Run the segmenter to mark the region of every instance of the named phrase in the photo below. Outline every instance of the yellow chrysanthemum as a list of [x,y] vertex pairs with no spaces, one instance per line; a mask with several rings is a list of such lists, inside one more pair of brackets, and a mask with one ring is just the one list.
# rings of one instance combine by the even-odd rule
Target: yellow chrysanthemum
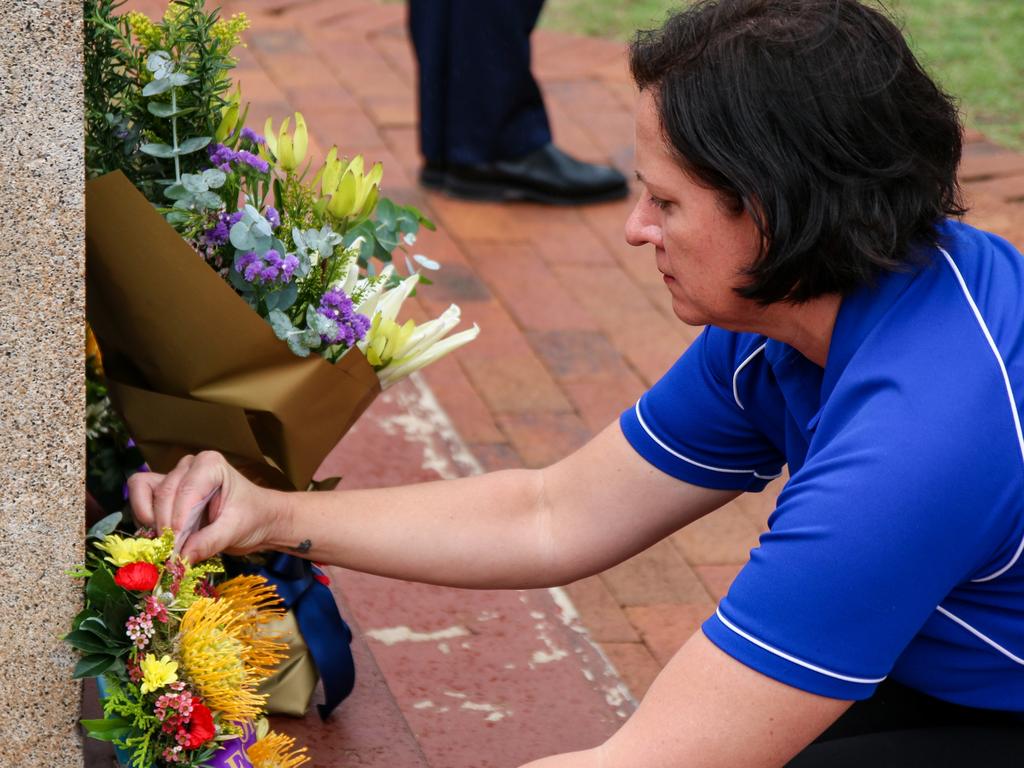
[[265,737],[261,738],[248,748],[247,754],[254,768],[295,768],[311,760],[306,754],[307,748],[294,749],[295,738],[275,732],[269,732]]
[[118,567],[135,562],[146,562],[158,565],[162,564],[170,555],[173,550],[173,532],[168,528],[159,539],[133,538],[123,537],[113,534],[108,535],[95,546],[108,554],[107,561]]
[[251,595],[240,584],[228,588],[231,599],[198,598],[184,614],[179,631],[180,655],[185,672],[208,706],[223,713],[225,720],[242,721],[254,719],[263,708],[267,696],[256,693],[257,687],[285,657],[287,646],[273,639],[258,637],[257,628],[264,620],[264,612],[275,618],[283,615],[283,608],[270,608],[270,601],[261,593],[267,583],[260,577],[245,577],[253,581]]
[[143,694],[155,691],[178,680],[177,672],[178,664],[166,654],[159,659],[153,654],[146,654],[140,664],[140,668],[143,676],[141,690]]

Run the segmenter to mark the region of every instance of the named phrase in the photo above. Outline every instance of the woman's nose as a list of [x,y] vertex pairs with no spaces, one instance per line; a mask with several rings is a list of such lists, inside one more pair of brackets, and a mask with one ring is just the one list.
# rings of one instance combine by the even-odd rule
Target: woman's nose
[[633,246],[640,246],[656,242],[659,238],[658,226],[651,216],[643,196],[641,196],[635,204],[625,223],[625,238],[627,243]]

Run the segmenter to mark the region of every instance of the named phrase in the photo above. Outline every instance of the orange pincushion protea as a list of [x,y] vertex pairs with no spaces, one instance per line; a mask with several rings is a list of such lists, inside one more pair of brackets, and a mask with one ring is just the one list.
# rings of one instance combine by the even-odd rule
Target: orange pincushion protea
[[188,609],[182,619],[178,637],[180,656],[185,674],[211,709],[220,711],[226,720],[238,722],[249,721],[259,716],[265,704],[266,696],[257,693],[258,686],[286,656],[287,646],[271,638],[260,637],[257,631],[260,624],[283,615],[283,611],[273,591],[261,577],[243,577],[244,581],[232,580],[219,587],[220,598],[198,598]]
[[295,768],[308,762],[310,758],[305,754],[308,748],[294,749],[294,738],[275,732],[271,732],[247,749],[247,755],[255,768]]

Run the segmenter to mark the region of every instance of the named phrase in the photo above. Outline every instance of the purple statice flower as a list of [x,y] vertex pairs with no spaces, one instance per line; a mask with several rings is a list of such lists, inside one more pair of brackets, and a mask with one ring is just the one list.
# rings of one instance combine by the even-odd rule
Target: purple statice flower
[[269,163],[258,156],[246,150],[240,150],[234,154],[234,161],[242,163],[262,173],[268,173],[270,168]]
[[216,248],[226,244],[229,240],[231,227],[241,219],[243,214],[241,211],[232,213],[223,212],[219,213],[215,224],[204,232],[201,239],[201,244],[209,248]]
[[212,165],[225,172],[231,172],[230,164],[236,160],[235,153],[228,147],[219,143],[208,147],[208,153],[209,159]]
[[208,154],[211,164],[225,172],[231,172],[231,165],[243,164],[262,173],[267,173],[270,169],[269,164],[257,155],[245,150],[235,151],[222,144],[215,144],[208,147]]
[[265,145],[265,138],[248,127],[243,127],[241,134],[241,140],[247,140],[257,145]]
[[363,338],[370,327],[370,319],[364,315],[355,312],[351,299],[341,289],[330,289],[323,295],[317,313],[333,321],[335,325],[335,333],[328,335],[322,335],[322,341],[328,344],[343,343],[350,347]]
[[240,255],[236,261],[235,268],[244,278],[248,282],[255,282],[260,277],[263,264],[258,255],[253,250]]
[[283,256],[275,250],[271,249],[261,256],[252,251],[247,252],[238,257],[235,266],[236,271],[240,273],[247,282],[259,284],[267,284],[277,282],[284,284],[290,283],[299,264],[299,259],[293,254],[287,254]]
[[264,216],[273,228],[279,227],[281,222],[279,213],[275,207],[268,205],[264,212]]

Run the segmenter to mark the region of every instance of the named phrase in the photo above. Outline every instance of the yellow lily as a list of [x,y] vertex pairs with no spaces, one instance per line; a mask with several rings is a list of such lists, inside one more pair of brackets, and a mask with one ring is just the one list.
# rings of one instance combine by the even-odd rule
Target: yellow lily
[[241,94],[239,86],[226,105],[221,110],[221,120],[215,132],[214,138],[217,143],[223,143],[226,138],[232,134],[237,125],[240,110]]
[[378,200],[380,183],[383,173],[382,163],[378,162],[373,165],[369,172],[364,174],[364,159],[360,154],[347,163],[337,159],[335,154],[330,156],[324,167],[321,179],[321,193],[330,198],[326,207],[327,212],[337,220],[349,220],[356,222],[368,217],[372,212]]
[[289,129],[291,118],[285,118],[276,135],[273,129],[272,118],[267,119],[264,126],[264,134],[267,144],[279,167],[286,172],[295,171],[305,158],[308,147],[308,133],[306,123],[301,113],[295,112],[295,126],[294,134],[289,133]]
[[370,329],[367,334],[369,341],[365,351],[367,359],[375,368],[386,367],[392,360],[401,356],[403,350],[416,328],[414,321],[410,319],[405,324],[400,325],[393,320],[387,319],[378,314],[373,319]]
[[458,306],[452,305],[439,316],[418,326],[411,319],[399,326],[396,318],[402,304],[419,282],[419,275],[413,274],[391,289],[378,294],[375,290],[371,296],[364,298],[357,310],[372,317],[371,326],[366,335],[357,345],[377,372],[382,388],[387,388],[399,380],[474,339],[479,333],[478,326],[447,336],[460,322],[461,314]]

